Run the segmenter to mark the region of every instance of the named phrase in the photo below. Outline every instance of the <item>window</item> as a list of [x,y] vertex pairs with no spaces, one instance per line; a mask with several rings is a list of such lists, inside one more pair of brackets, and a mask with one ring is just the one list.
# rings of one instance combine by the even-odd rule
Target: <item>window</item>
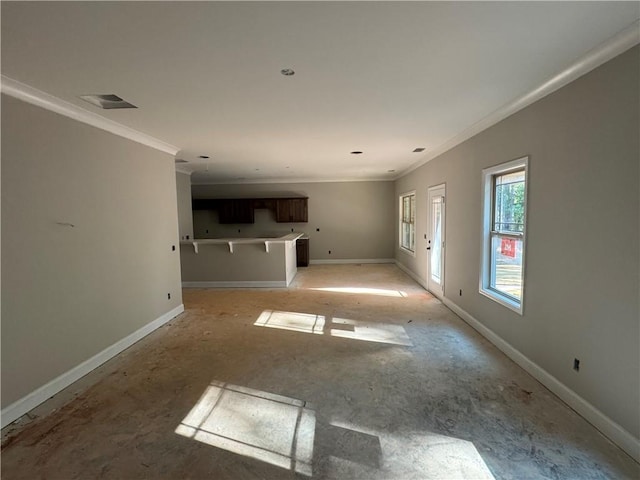
[[523,310],[524,276],[524,257],[526,234],[526,200],[528,156],[501,165],[483,170],[483,242],[480,288],[480,293],[521,314]]
[[415,248],[415,192],[411,192],[400,197],[400,247],[414,254]]

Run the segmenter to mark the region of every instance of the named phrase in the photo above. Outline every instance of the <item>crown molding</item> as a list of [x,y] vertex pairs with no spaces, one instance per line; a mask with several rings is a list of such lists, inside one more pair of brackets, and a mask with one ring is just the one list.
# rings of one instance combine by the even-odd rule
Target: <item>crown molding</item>
[[401,178],[479,133],[559,89],[626,51],[640,42],[640,20],[636,20],[630,25],[603,43],[588,52],[578,60],[528,93],[511,101],[436,148],[426,153],[419,161],[395,176],[394,180]]
[[192,185],[204,186],[211,185],[235,185],[258,184],[289,184],[312,183],[346,183],[369,182],[394,182],[395,179],[389,178],[377,178],[373,177],[369,178],[317,178],[302,177],[298,178],[290,178],[276,179],[272,178],[268,179],[224,180],[215,180],[203,181],[203,180],[192,182]]
[[1,91],[7,95],[89,125],[128,139],[174,156],[180,149],[161,140],[128,127],[54,96],[1,74]]

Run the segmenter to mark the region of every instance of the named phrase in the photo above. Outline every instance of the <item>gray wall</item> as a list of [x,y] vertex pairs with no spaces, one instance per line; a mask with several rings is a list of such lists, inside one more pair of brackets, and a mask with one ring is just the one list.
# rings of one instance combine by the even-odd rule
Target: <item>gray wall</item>
[[309,196],[309,223],[276,223],[274,214],[266,210],[256,210],[255,224],[231,226],[217,224],[217,214],[207,211],[194,211],[194,233],[197,239],[228,236],[258,236],[265,233],[275,233],[296,231],[308,234],[310,238],[310,259],[316,260],[361,259],[388,259],[394,257],[394,232],[388,227],[394,223],[394,182],[347,182],[282,184],[192,185],[193,198],[241,198],[283,196]]
[[[637,438],[640,437],[640,406],[639,225],[639,51],[638,46],[442,155],[397,181],[396,195],[414,188],[417,192],[417,254],[414,259],[399,250],[396,242],[396,258],[424,280],[426,275],[426,253],[425,248],[427,187],[446,182],[447,194],[445,295],[466,311]],[[481,169],[530,154],[524,316],[520,316],[478,293],[481,237]],[[574,356],[582,360],[579,374],[572,370]]]
[[180,239],[186,239],[186,235],[190,239],[194,239],[193,232],[193,222],[191,196],[191,176],[188,174],[176,172],[176,185],[178,212],[179,234]]
[[[2,408],[7,406],[181,304],[179,249],[170,250],[178,241],[174,164],[171,156],[3,95],[2,106]],[[69,222],[75,227],[61,226],[56,222]]]

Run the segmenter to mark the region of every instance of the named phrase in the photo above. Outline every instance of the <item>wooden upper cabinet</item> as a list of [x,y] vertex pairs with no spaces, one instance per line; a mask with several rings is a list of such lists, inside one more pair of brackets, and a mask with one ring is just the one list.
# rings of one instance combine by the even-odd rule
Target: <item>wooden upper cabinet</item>
[[225,199],[192,199],[192,206],[193,210],[216,210],[218,213],[218,219],[220,224],[251,224],[255,222],[255,209],[268,209],[275,212],[276,222],[283,223],[295,223],[308,222],[308,197],[293,198],[247,198]]
[[288,198],[286,199],[276,199],[276,222],[283,223],[287,223],[308,222],[308,198]]
[[208,199],[192,199],[192,210],[213,210],[217,209],[216,200]]
[[254,223],[254,209],[253,200],[249,199],[230,199],[226,200],[218,200],[218,208],[219,224],[250,224]]

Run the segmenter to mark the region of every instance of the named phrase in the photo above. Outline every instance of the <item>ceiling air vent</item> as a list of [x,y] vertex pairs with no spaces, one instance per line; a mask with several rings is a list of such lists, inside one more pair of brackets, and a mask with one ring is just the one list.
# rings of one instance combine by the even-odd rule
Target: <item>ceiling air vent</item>
[[175,159],[175,163],[177,164],[188,163],[186,160],[182,159]]
[[413,153],[419,153],[424,151],[425,149],[425,147],[418,147],[413,150]]
[[81,95],[80,98],[100,108],[105,109],[114,109],[133,108],[137,108],[136,106],[131,104],[124,100],[120,97],[114,94],[92,94],[90,95]]

